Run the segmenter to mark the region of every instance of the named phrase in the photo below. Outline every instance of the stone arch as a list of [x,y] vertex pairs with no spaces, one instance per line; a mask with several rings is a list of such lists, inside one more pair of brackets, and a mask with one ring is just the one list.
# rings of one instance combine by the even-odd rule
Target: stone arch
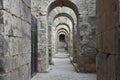
[[56,15],[55,16],[52,21],[54,21],[56,18],[64,16],[70,19],[74,27],[75,22],[73,18],[73,16],[72,18],[69,14],[65,13],[60,13]]
[[[72,47],[69,47],[74,49],[68,49],[70,50],[69,53],[72,54],[74,53],[72,52],[75,52],[73,43],[74,44],[76,45],[77,43],[74,41],[78,38],[76,38],[77,33],[77,29],[79,20],[79,12],[78,8],[76,4],[69,0],[55,0],[51,2],[49,6],[48,4],[47,12],[47,16],[46,17],[47,21],[47,25],[50,26],[48,25],[53,25],[51,24],[53,23],[49,24],[49,19],[48,21],[49,17],[49,16],[53,9],[54,9],[58,7],[66,7],[71,9],[71,11],[72,9],[75,14],[74,16],[76,17],[76,25],[73,25],[71,30],[71,28],[70,28],[69,24],[65,23],[66,22],[58,23],[59,24],[55,27],[57,28],[57,26],[62,25],[64,25],[68,27],[70,32],[72,32],[71,35],[71,39],[70,40],[72,44],[70,46]],[[48,31],[46,32],[49,32],[49,28],[50,28],[52,27],[49,27],[48,26]],[[75,36],[74,38],[72,37]],[[64,14],[63,16],[65,16]],[[56,52],[55,50],[54,52]],[[74,19],[74,18],[73,17],[73,19]],[[70,18],[70,20],[71,20],[71,19]]]
[[59,33],[59,31],[64,31],[68,34],[69,34],[69,30],[68,32],[65,28],[61,28],[57,30],[57,33]]
[[63,34],[67,36],[68,36],[67,32],[63,31],[61,31],[57,33],[59,34],[57,35]]
[[69,25],[65,23],[59,23],[56,27],[56,28],[61,25],[65,25],[69,30],[70,31],[71,31]]
[[69,34],[64,30],[60,30],[57,32],[57,36],[62,33],[64,33],[68,38],[69,36]]
[[[53,24],[54,26],[55,27],[60,25],[64,25],[69,27],[72,32],[74,29],[73,30],[74,26],[72,22],[69,18],[62,16],[64,17],[59,17],[55,19]],[[62,19],[62,20],[61,21],[61,19]]]
[[[64,32],[68,38],[70,35],[70,31],[67,30],[69,29],[64,28],[60,28],[56,30],[56,36],[58,36],[60,32]],[[58,27],[57,26],[57,28],[58,28]],[[68,27],[67,26],[67,28],[68,28]]]
[[72,2],[68,0],[56,0],[52,2],[48,7],[47,13],[49,16],[49,14],[54,8],[59,7],[63,7],[63,6],[71,8],[75,13],[77,17],[78,14],[79,16],[79,11],[76,5]]
[[76,20],[77,25],[75,27],[75,31],[77,26],[78,26],[79,18],[79,11],[77,5],[72,2],[68,0],[56,0],[52,2],[51,2],[47,9],[47,20],[48,18],[48,17],[52,10],[57,7],[64,7],[62,6],[67,7],[73,10],[76,15],[77,21]]

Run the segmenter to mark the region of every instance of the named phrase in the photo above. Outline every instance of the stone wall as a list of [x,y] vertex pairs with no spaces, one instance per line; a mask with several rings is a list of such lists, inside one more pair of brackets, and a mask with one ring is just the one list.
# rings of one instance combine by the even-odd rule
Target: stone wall
[[87,56],[83,55],[82,57],[82,55],[78,57],[77,58],[78,65],[77,66],[79,70],[79,72],[81,72],[88,73],[86,72],[95,73],[96,71],[96,66],[95,62],[96,64],[96,60],[95,56]]
[[46,36],[47,32],[46,33],[47,28],[46,30],[46,24],[43,22],[39,20],[38,24],[39,22],[38,29],[38,71],[41,72],[46,72],[49,66],[49,62],[48,51],[48,46],[46,45],[48,45],[47,42]]
[[31,25],[31,19],[30,4],[30,0],[0,0],[0,80],[30,80],[31,71],[30,67],[31,59]]
[[[79,60],[83,55],[87,56],[85,59],[85,57],[83,57],[83,61],[85,64],[93,65],[93,62],[92,64],[89,63],[89,59],[93,58],[94,56],[94,60],[95,60],[96,57],[96,43],[95,39],[96,41],[95,35],[96,27],[95,22],[96,24],[96,0],[69,0],[75,4],[79,11],[79,13],[77,13],[79,17],[77,17],[79,20],[77,28],[77,33],[78,34],[77,37],[73,34],[75,40],[73,40],[75,44],[74,45],[74,51],[73,55],[75,59],[74,60],[75,63],[76,61],[77,60],[78,67],[79,65],[80,67],[81,63],[79,63]],[[32,14],[38,18],[40,25],[38,29],[38,46],[39,62],[39,67],[38,67],[40,70],[41,72],[41,70],[46,71],[44,70],[48,68],[48,64],[47,62],[49,57],[48,56],[48,46],[49,46],[48,44],[50,40],[49,41],[48,38],[49,36],[49,40],[51,36],[49,33],[50,33],[49,30],[50,32],[49,25],[51,29],[51,27],[49,23],[47,26],[47,22],[46,18],[47,14],[47,9],[51,2],[56,1],[54,0],[45,0],[41,1],[37,0],[32,0]],[[51,13],[54,14],[49,17],[54,17],[52,16],[56,15],[57,11],[56,9],[56,11]],[[91,57],[92,58],[87,59],[88,56],[89,57]],[[94,63],[95,66],[95,62],[96,61],[93,61]],[[57,6],[55,5],[54,5],[52,6]],[[76,32],[74,32],[72,33],[76,33]],[[53,45],[52,45],[50,46],[55,46]],[[83,68],[85,65],[82,67]],[[77,57],[78,59],[76,59]],[[75,6],[74,7],[75,9]],[[84,61],[85,60],[85,61],[85,63]]]
[[[85,72],[95,72],[96,70],[95,65],[96,67],[96,36],[95,38],[96,31],[96,0],[81,0],[76,2],[78,3],[76,4],[79,10],[79,20],[77,28],[77,64],[80,71]],[[91,62],[92,61],[94,62]]]
[[118,0],[97,0],[97,26],[98,24],[97,31],[97,43],[98,47],[97,45],[98,50],[97,59],[97,80],[120,80],[120,62],[119,64],[120,60],[120,57],[119,52],[120,48],[118,46],[120,45],[119,42],[119,38],[118,40],[119,36],[118,32],[119,30],[119,17],[118,13],[119,9],[118,2],[119,4]]
[[45,2],[43,1],[35,0],[31,0],[31,8],[32,6],[31,10],[34,17],[35,16],[37,18],[38,24],[38,72],[46,72],[49,67],[49,63],[48,50],[48,37],[47,34],[48,36],[47,29],[48,29],[46,17],[46,10],[47,10],[46,6],[47,6]]

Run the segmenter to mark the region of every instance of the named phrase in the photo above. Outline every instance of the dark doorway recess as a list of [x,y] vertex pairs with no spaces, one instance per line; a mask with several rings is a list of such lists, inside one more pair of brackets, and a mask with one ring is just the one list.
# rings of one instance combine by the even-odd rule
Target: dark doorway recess
[[36,73],[38,68],[37,69],[38,65],[38,53],[37,50],[38,52],[38,48],[37,41],[38,43],[38,39],[37,35],[38,37],[37,32],[37,21],[32,15],[32,20],[31,24],[32,22],[31,31],[31,74],[32,78]]
[[61,42],[65,42],[65,35],[63,34],[62,33],[59,37],[59,41]]

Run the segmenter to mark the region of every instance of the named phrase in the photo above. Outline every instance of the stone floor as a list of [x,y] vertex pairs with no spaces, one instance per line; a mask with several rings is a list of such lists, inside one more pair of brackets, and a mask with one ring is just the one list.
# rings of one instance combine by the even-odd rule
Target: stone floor
[[48,73],[39,73],[31,80],[96,80],[96,74],[84,73],[77,73],[74,68],[72,64],[70,62],[69,55],[63,51],[60,52],[54,56],[53,61],[54,59],[54,65],[52,66],[52,70]]

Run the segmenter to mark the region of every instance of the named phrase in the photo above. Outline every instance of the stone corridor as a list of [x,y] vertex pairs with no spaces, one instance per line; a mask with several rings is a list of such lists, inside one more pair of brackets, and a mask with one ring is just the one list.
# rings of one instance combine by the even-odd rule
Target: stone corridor
[[0,0],[0,80],[32,80],[30,79],[37,80],[120,80],[120,0]]
[[71,62],[69,58],[69,54],[65,51],[63,50],[59,50],[58,54],[55,54],[53,59],[54,65],[53,65],[51,70],[47,73],[39,73],[31,80],[96,80],[96,74],[90,73],[77,73],[74,68],[72,64],[71,63]]

